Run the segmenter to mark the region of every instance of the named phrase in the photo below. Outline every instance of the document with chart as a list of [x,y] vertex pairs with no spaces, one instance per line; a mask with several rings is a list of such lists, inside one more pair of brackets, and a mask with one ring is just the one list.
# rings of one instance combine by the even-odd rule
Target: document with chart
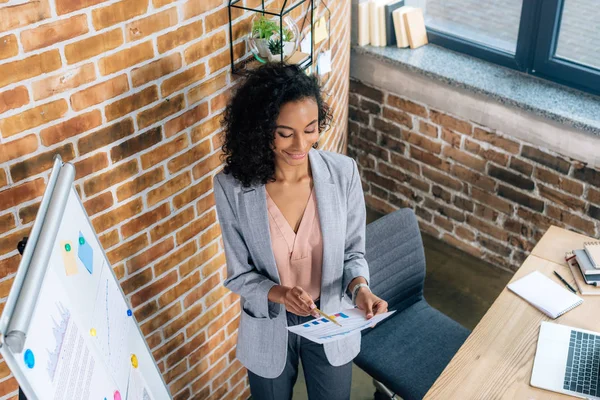
[[321,344],[336,341],[349,335],[358,333],[363,330],[369,328],[392,315],[396,311],[393,311],[377,315],[368,320],[366,319],[364,311],[354,307],[354,309],[347,309],[331,315],[341,326],[341,327],[324,318],[318,318],[296,326],[288,327],[289,331],[304,337],[314,342]]

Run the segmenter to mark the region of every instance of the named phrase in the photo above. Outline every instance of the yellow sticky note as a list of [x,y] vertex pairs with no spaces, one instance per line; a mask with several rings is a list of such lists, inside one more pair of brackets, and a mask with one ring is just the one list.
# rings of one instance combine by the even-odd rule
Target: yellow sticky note
[[134,354],[132,354],[131,357],[131,363],[134,368],[138,368],[138,360],[136,355]]
[[314,43],[315,45],[328,38],[327,26],[326,21],[324,17],[321,17],[316,23],[314,27]]
[[97,333],[96,332],[95,328],[91,328],[90,331],[90,335],[94,337],[95,337]]
[[73,275],[78,273],[78,270],[76,260],[76,250],[73,246],[72,242],[68,241],[63,241],[60,243],[62,256],[64,264],[65,272],[67,276]]

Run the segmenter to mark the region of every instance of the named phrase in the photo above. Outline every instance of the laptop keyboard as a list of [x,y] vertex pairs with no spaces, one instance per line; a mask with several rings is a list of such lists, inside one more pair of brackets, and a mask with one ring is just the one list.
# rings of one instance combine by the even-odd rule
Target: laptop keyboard
[[566,372],[563,389],[569,390],[584,394],[596,396],[600,395],[600,387],[598,377],[600,357],[600,336],[576,331],[571,331]]

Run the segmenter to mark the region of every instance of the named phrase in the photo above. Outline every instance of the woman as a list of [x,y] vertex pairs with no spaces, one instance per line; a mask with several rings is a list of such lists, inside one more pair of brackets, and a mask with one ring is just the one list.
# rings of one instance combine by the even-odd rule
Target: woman
[[228,276],[223,285],[241,296],[241,313],[236,356],[248,370],[251,393],[254,399],[290,399],[298,371],[298,359],[302,360],[309,399],[348,399],[350,395],[352,360],[360,350],[360,333],[322,346],[289,332],[286,328],[319,317],[315,307],[328,314],[341,310],[343,294],[349,296],[368,318],[387,311],[387,304],[368,289],[369,270],[364,258],[365,212],[363,192],[356,164],[351,158],[339,154],[316,150],[319,135],[331,120],[330,109],[323,100],[317,79],[306,75],[296,66],[268,64],[251,72],[231,99],[225,112],[223,150],[225,158],[225,169],[215,177],[214,190],[226,257]]

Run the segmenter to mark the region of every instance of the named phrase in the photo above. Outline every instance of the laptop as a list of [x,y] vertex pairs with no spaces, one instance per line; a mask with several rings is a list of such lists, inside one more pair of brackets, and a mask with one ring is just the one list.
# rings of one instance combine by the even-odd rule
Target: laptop
[[583,398],[600,400],[600,384],[599,380],[600,360],[600,333],[542,321],[530,385],[539,388]]

